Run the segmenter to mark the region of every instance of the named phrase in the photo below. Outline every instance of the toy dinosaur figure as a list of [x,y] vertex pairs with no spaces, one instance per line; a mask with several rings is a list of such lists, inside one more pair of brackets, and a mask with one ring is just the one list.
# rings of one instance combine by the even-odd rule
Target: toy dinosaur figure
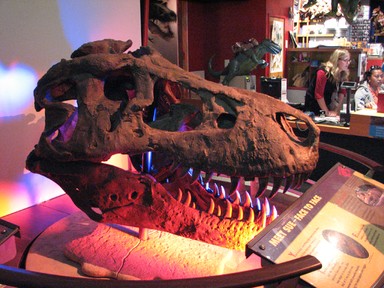
[[[273,213],[267,212],[267,201],[256,200],[264,193],[269,182],[273,183],[270,198],[282,187],[284,192],[290,187],[299,187],[317,165],[319,138],[319,130],[308,116],[276,99],[263,94],[230,87],[207,81],[172,64],[151,48],[144,47],[132,52],[122,53],[128,43],[122,41],[106,40],[89,43],[81,47],[70,60],[63,59],[49,69],[47,73],[40,79],[34,92],[36,111],[45,110],[45,127],[37,145],[27,158],[26,166],[30,171],[46,176],[60,185],[78,207],[92,219],[98,221],[160,230],[232,249],[244,250],[246,245],[271,219]],[[136,169],[128,171],[103,163],[117,153],[129,154]],[[308,125],[308,137],[303,139],[296,137],[286,120],[286,116],[294,116]],[[195,106],[184,103],[172,94],[175,87],[192,92],[201,98],[201,105]],[[213,172],[231,177],[232,186],[225,188],[208,180]],[[255,186],[254,194],[236,189],[238,182],[243,176]],[[206,180],[202,180],[201,171],[205,172]],[[98,49],[89,49],[94,44]]]
[[229,83],[235,76],[248,75],[255,69],[260,65],[264,69],[268,64],[263,58],[266,53],[277,54],[281,52],[281,48],[279,45],[268,39],[263,40],[260,44],[254,39],[250,39],[247,43],[239,42],[232,46],[232,49],[234,53],[234,58],[230,60],[229,64],[221,71],[214,71],[212,67],[212,62],[214,55],[210,58],[208,66],[208,72],[214,77],[218,78],[222,75],[226,75],[225,76],[222,82],[223,85],[228,85]]

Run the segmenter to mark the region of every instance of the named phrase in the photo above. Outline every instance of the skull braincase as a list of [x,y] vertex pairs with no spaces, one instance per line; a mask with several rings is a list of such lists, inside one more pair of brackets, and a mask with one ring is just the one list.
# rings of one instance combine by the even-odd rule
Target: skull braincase
[[[276,99],[263,94],[226,86],[208,81],[192,73],[187,72],[163,58],[159,53],[148,47],[143,47],[133,52],[122,53],[128,48],[126,42],[109,40],[95,42],[92,50],[92,43],[88,43],[86,52],[77,51],[73,59],[63,60],[52,67],[39,81],[35,91],[35,106],[38,111],[45,108],[46,124],[38,144],[27,160],[27,168],[55,180],[68,192],[69,180],[62,181],[67,173],[55,170],[52,165],[35,164],[47,160],[62,163],[99,163],[118,153],[128,154],[135,160],[144,153],[153,152],[157,163],[144,169],[145,164],[137,163],[136,168],[153,176],[153,181],[161,182],[175,177],[175,172],[182,178],[187,167],[199,172],[225,174],[235,179],[243,178],[278,179],[276,186],[280,186],[283,180],[289,182],[286,187],[299,184],[306,179],[317,164],[318,152],[319,130],[305,114]],[[302,120],[308,127],[308,135],[304,140],[295,136],[286,119],[287,115]],[[191,105],[190,95],[199,98],[198,105]],[[71,166],[74,175],[82,173]],[[82,182],[75,181],[79,191]],[[96,206],[94,196],[92,205]],[[90,197],[87,193],[81,196]],[[172,88],[178,92],[172,93]]]

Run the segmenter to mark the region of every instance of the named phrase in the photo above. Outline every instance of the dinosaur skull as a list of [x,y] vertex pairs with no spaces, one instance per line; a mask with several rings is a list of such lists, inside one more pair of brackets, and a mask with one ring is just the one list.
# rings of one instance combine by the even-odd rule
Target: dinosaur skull
[[[172,64],[155,51],[145,47],[133,52],[123,53],[128,47],[127,42],[104,40],[86,44],[87,52],[82,51],[82,46],[70,60],[63,60],[52,67],[39,81],[35,91],[35,107],[38,111],[45,109],[46,125],[39,141],[27,159],[27,168],[33,172],[42,174],[57,182],[70,196],[75,204],[95,220],[158,229],[234,249],[245,249],[245,244],[258,233],[266,216],[256,206],[247,193],[240,196],[236,189],[238,179],[257,180],[259,184],[258,197],[264,190],[269,180],[275,183],[270,196],[274,195],[280,186],[284,186],[284,192],[290,187],[297,187],[306,179],[317,164],[319,130],[305,114],[267,95],[230,87],[207,81]],[[207,176],[213,173],[229,175],[232,179],[231,196],[212,184],[202,188],[199,176],[202,170]],[[129,154],[138,172],[127,171],[101,163],[117,153]],[[305,122],[308,127],[308,136],[304,139],[296,137],[286,120],[286,116],[292,116]],[[179,94],[199,96],[200,101],[198,106],[189,105],[180,100]],[[153,157],[153,162],[141,161],[143,155]],[[187,173],[189,167],[193,169],[192,176]],[[102,213],[95,212],[95,207],[100,209]],[[156,108],[157,113],[150,113]],[[154,121],[153,115],[158,115]]]

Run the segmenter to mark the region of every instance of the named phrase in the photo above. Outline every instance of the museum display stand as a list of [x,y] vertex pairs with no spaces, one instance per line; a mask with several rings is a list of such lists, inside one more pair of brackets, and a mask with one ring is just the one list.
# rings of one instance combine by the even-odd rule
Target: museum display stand
[[[383,277],[380,264],[384,261],[382,241],[377,241],[384,238],[384,228],[378,224],[384,219],[384,185],[367,176],[384,172],[383,166],[362,156],[355,160],[361,162],[369,168],[369,172],[364,175],[338,163],[317,182],[312,182],[310,188],[303,194],[289,190],[287,194],[278,193],[271,201],[278,200],[286,205],[285,211],[247,245],[246,252],[236,251],[177,236],[164,232],[149,230],[148,237],[143,241],[138,237],[139,231],[131,227],[95,223],[79,211],[53,224],[35,239],[26,253],[25,265],[24,269],[0,265],[0,283],[17,287],[101,287],[252,287],[274,283],[275,287],[308,287],[308,285],[339,287],[327,278],[332,277],[332,271],[340,271],[335,265],[329,269],[329,263],[336,263],[335,257],[344,263],[351,263],[349,257],[353,257],[353,261],[338,278],[357,284],[353,287],[367,287],[360,285],[361,281],[370,281],[375,285],[382,285]],[[343,246],[335,246],[333,253],[326,253],[330,258],[325,259],[317,248],[325,238],[329,245],[333,236],[354,244],[347,249]],[[342,149],[326,145],[322,149],[331,150],[335,153],[344,153]],[[349,279],[352,269],[361,276]],[[372,191],[372,195],[364,195],[368,191]],[[329,277],[323,277],[326,273]]]
[[79,211],[53,224],[35,239],[26,254],[25,269],[13,268],[0,264],[0,283],[18,287],[202,287],[253,287],[269,283],[292,282],[299,282],[298,276],[302,275],[320,268],[320,264],[315,257],[307,256],[283,264],[266,267],[261,267],[259,256],[246,257],[244,251],[236,251],[177,236],[164,232],[149,230],[147,240],[141,240],[138,236],[138,230],[132,227],[96,223],[88,218],[84,213]]

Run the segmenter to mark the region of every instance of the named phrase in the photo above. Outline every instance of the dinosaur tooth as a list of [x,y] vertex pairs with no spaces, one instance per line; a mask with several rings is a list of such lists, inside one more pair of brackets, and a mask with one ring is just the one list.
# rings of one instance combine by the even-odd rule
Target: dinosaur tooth
[[258,211],[261,211],[262,206],[261,208],[261,202],[259,198],[256,198],[256,209],[257,207]]
[[226,199],[226,191],[224,187],[225,186],[220,186],[219,197],[219,199]]
[[293,183],[292,181],[291,187],[292,189],[296,189],[300,182],[300,174],[295,174],[293,178]]
[[244,216],[244,212],[242,207],[240,206],[238,206],[238,213],[237,220],[242,221]]
[[220,195],[220,191],[218,186],[215,182],[214,184],[214,190],[213,188],[214,192],[214,195],[217,199]]
[[273,187],[269,196],[269,198],[273,198],[275,196],[278,191],[278,190],[282,184],[283,180],[283,178],[278,177],[274,177],[273,182]]
[[206,174],[204,178],[204,183],[209,183],[211,180],[214,173],[213,172],[210,172],[206,173]]
[[256,194],[256,197],[258,197],[262,195],[265,191],[267,187],[268,183],[268,177],[260,177],[258,181],[259,182],[259,186],[258,190]]
[[183,194],[183,193],[179,187],[178,192],[178,194],[176,200],[179,202],[181,202]]
[[300,175],[299,173],[299,180],[298,178],[297,184],[295,188],[296,189],[300,188],[303,183],[306,179],[305,180],[305,175],[301,173]]
[[210,204],[209,208],[207,212],[209,214],[213,214],[215,208],[215,204],[212,198],[210,200]]
[[236,191],[236,190],[238,187],[240,179],[240,177],[236,177],[232,176],[230,177],[231,183],[230,190],[229,192],[231,193],[235,191]]
[[238,190],[234,190],[236,191],[234,192],[230,195],[229,195],[228,199],[234,204],[240,205],[241,201],[241,197],[239,192]]
[[245,191],[245,201],[242,206],[245,207],[253,207],[252,200],[250,195],[248,191]]
[[231,202],[227,199],[226,202],[226,215],[225,213],[224,218],[232,218],[232,215],[233,211]]
[[254,180],[250,182],[250,195],[255,195],[257,194],[259,183],[258,185],[258,180],[256,177]]
[[274,205],[272,209],[272,214],[271,215],[273,219],[277,218],[278,217],[278,213],[276,208]]
[[210,194],[213,194],[214,192],[214,190],[210,188],[209,183],[206,183],[205,186],[205,191]]
[[161,170],[157,175],[156,173],[156,180],[160,182],[164,181],[169,178],[173,176],[176,172],[180,164],[173,162],[171,162],[173,163],[166,168],[162,169]]
[[173,161],[172,163],[168,168],[169,171],[173,172],[177,170],[180,166],[180,163]]
[[269,216],[271,212],[270,204],[268,198],[266,198],[268,197],[264,198],[264,201],[263,208],[265,212],[266,216]]
[[192,181],[191,183],[195,182],[200,176],[201,170],[195,169],[193,169],[192,176]]
[[177,169],[177,176],[178,178],[182,178],[189,172],[190,168],[188,167],[179,167],[181,168]]
[[254,222],[255,220],[255,214],[253,209],[251,207],[249,210],[249,213],[247,221],[250,222]]
[[300,181],[297,187],[298,188],[300,188],[303,184],[309,177],[310,176],[306,173],[301,173],[300,176],[301,174],[300,179]]
[[219,218],[221,215],[221,211],[222,213],[220,205],[217,206],[217,213],[216,214]]
[[188,206],[189,207],[191,203],[192,197],[190,191],[187,191],[187,197],[184,203],[184,205]]
[[291,186],[293,181],[293,175],[291,175],[285,178],[285,183],[283,191],[284,194]]

